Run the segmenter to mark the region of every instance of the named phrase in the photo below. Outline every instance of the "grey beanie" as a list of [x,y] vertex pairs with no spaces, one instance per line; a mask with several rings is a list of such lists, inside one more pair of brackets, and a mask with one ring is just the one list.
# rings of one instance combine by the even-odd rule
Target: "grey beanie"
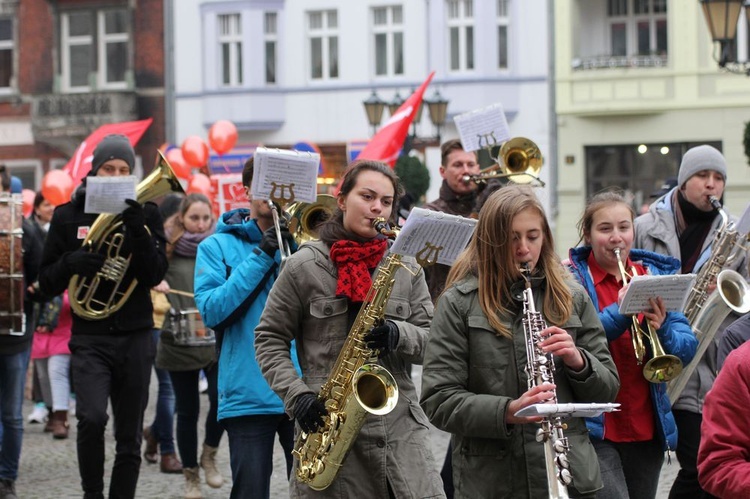
[[113,159],[123,159],[128,165],[132,174],[135,162],[135,154],[129,140],[125,135],[115,134],[111,134],[103,138],[96,147],[93,154],[90,175],[94,176],[102,165],[107,161]]
[[681,188],[693,175],[704,170],[710,170],[720,173],[726,182],[727,174],[727,165],[724,157],[718,150],[711,146],[707,145],[702,145],[689,149],[683,156],[679,170],[678,179],[678,184]]

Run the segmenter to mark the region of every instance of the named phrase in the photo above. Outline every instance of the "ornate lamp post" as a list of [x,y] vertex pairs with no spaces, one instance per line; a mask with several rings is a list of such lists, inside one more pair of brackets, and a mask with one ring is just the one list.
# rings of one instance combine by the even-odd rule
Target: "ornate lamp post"
[[734,50],[736,39],[736,31],[738,20],[743,9],[750,20],[750,8],[744,4],[744,0],[700,0],[704,16],[713,41],[719,43],[720,54],[718,61],[719,66],[732,73],[743,74],[750,76],[750,61],[739,62],[734,60]]
[[444,125],[447,115],[447,109],[449,101],[440,95],[439,91],[436,90],[435,93],[431,99],[424,99],[427,102],[430,118],[437,131],[437,140],[439,144],[441,140],[440,133],[440,128]]
[[375,134],[381,121],[384,109],[387,103],[381,99],[376,93],[374,89],[371,96],[367,100],[363,101],[369,124],[373,127],[373,134]]

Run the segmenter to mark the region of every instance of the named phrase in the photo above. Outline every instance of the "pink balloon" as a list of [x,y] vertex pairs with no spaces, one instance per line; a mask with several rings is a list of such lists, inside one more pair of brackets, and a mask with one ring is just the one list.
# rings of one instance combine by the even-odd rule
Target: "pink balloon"
[[209,152],[208,147],[202,139],[198,136],[190,136],[184,140],[181,147],[183,156],[188,164],[195,167],[201,167],[207,164]]
[[231,121],[225,120],[220,120],[213,124],[209,131],[208,138],[210,146],[214,150],[220,155],[222,155],[231,150],[235,145],[238,138],[238,134],[236,126]]
[[22,192],[23,212],[23,216],[27,218],[30,216],[33,211],[33,205],[36,194],[33,190],[27,189],[23,189]]
[[43,177],[41,191],[45,199],[55,206],[69,202],[75,185],[73,180],[68,173],[61,170],[51,170]]
[[186,191],[187,194],[198,193],[202,194],[206,196],[210,199],[212,199],[212,195],[211,182],[208,176],[202,173],[196,173],[190,177]]
[[168,162],[177,176],[179,178],[187,180],[190,176],[191,172],[191,167],[186,162],[181,149],[174,147],[176,148],[169,149],[165,155]]

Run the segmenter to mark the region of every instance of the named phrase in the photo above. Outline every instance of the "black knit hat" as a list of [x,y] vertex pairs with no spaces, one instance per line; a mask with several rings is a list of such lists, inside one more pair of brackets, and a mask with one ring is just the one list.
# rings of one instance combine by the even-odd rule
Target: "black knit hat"
[[99,168],[107,161],[113,159],[120,159],[125,161],[128,165],[131,173],[133,172],[135,161],[135,154],[129,140],[125,135],[117,134],[111,134],[102,139],[95,149],[93,154],[90,175],[95,176]]

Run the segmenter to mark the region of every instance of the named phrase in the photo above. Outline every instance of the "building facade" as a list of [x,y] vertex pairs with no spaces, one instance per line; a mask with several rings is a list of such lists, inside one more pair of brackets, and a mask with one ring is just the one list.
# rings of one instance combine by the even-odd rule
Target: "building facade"
[[[563,254],[579,240],[575,223],[582,214],[587,198],[605,187],[616,186],[623,188],[632,196],[634,206],[639,207],[654,199],[650,197],[669,177],[676,177],[682,155],[691,146],[708,143],[723,151],[729,166],[725,201],[731,213],[740,215],[750,196],[750,174],[743,148],[745,123],[750,115],[750,80],[746,77],[720,71],[714,59],[715,54],[698,0],[556,0],[554,4],[555,28],[555,77],[559,168],[557,190],[559,212],[556,239],[559,253]],[[743,16],[738,27],[738,51],[741,57],[747,57],[747,21]]]
[[156,149],[165,141],[164,56],[164,21],[162,0],[0,0],[0,157],[14,175],[20,177],[26,189],[38,190],[45,171],[63,167],[81,142],[94,130],[104,124],[148,118],[155,120],[136,148],[137,155],[144,160],[145,170],[150,171]]

